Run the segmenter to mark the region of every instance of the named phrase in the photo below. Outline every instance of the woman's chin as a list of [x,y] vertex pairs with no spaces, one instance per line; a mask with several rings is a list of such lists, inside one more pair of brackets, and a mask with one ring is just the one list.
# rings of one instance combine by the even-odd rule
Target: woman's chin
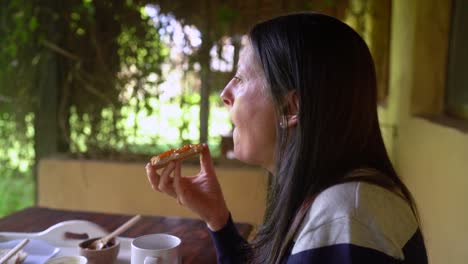
[[240,151],[238,147],[235,145],[234,144],[234,149],[233,154],[234,152],[234,158],[244,163],[248,163],[249,165],[249,159],[247,159],[246,155]]
[[246,153],[244,153],[235,147],[234,148],[234,158],[244,163],[251,165],[259,165],[261,166],[260,162],[251,155],[249,155]]
[[267,170],[272,173],[274,173],[274,163],[269,164],[258,159],[258,157],[252,157],[252,155],[246,155],[246,153],[243,153],[235,148],[234,149],[234,158],[244,163],[249,165],[258,166],[263,168]]

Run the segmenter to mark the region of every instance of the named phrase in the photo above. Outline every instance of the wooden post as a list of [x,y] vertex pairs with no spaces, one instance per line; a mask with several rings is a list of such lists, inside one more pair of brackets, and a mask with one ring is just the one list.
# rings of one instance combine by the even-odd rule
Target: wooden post
[[58,152],[58,135],[57,112],[58,82],[57,83],[58,76],[57,72],[58,68],[56,55],[51,52],[45,52],[42,56],[41,61],[38,65],[37,70],[37,106],[35,110],[35,116],[34,123],[35,133],[34,137],[35,145],[36,161],[51,154]]
[[[62,77],[61,74],[60,59],[58,54],[38,43],[36,49],[41,52],[41,57],[36,67],[35,75],[36,91],[35,95],[36,101],[34,109],[34,140],[35,162],[34,175],[36,190],[36,203],[38,197],[37,174],[39,161],[44,158],[59,152],[60,148],[64,146],[59,137],[58,111],[60,94],[61,89],[60,85]],[[40,22],[41,31],[46,35],[49,41],[56,43],[59,41],[60,33],[59,23],[53,20],[52,16],[41,13],[38,18]],[[54,0],[40,2],[41,10],[46,8],[60,14],[60,1]]]
[[210,64],[211,60],[210,55],[210,51],[213,42],[212,37],[210,18],[211,18],[211,11],[210,0],[204,1],[205,5],[206,19],[202,29],[202,34],[203,39],[202,45],[200,57],[200,62],[202,66],[201,75],[201,88],[200,95],[201,93],[200,112],[200,142],[207,143],[209,134],[208,130],[209,124],[209,107],[210,85],[211,73]]

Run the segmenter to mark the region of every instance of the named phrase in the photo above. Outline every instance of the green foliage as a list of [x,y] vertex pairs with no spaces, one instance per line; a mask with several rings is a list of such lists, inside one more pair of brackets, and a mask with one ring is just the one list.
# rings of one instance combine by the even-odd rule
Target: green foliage
[[6,168],[2,168],[0,171],[1,174],[0,179],[0,217],[7,215],[17,210],[31,206],[34,204],[34,182],[31,173],[23,173],[17,170],[13,169]]
[[[12,0],[0,2],[0,162],[0,216],[35,203],[33,171],[35,158],[34,145],[34,116],[41,111],[39,103],[39,93],[48,94],[49,84],[42,84],[42,73],[55,72],[58,90],[57,101],[59,109],[57,120],[60,145],[65,147],[63,151],[80,157],[119,160],[141,160],[170,147],[177,147],[183,143],[199,141],[200,96],[195,84],[199,81],[198,71],[192,66],[197,62],[196,53],[184,51],[181,60],[170,60],[172,46],[167,14],[158,23],[144,11],[147,1],[139,0],[114,1],[110,0],[70,0],[66,1]],[[229,130],[229,118],[217,96],[211,98],[210,137],[208,142],[216,156],[218,153],[219,138],[214,137],[221,131]],[[163,98],[162,82],[174,71],[184,72],[180,94]],[[220,14],[226,22],[235,14],[226,9]]]
[[[128,105],[122,107],[119,119],[114,122],[111,108],[103,109],[101,113],[103,122],[95,134],[91,134],[90,120],[88,115],[79,116],[74,108],[72,109],[70,118],[71,130],[72,152],[84,157],[102,159],[114,159],[137,160],[146,159],[150,156],[170,148],[178,147],[182,144],[197,142],[199,138],[199,108],[200,94],[192,93],[178,97],[180,101],[174,100],[158,100],[154,98],[149,102],[157,111],[151,113],[141,107],[138,113],[134,111],[137,100],[131,100]],[[213,95],[210,99],[211,114],[210,119],[210,135],[208,143],[212,148],[212,154],[216,156],[220,155],[218,148],[220,141],[219,134],[230,130],[230,126],[228,113],[217,95]],[[107,137],[113,128],[114,124],[122,133],[122,137],[118,139]],[[94,137],[99,151],[89,152],[87,143]]]
[[218,11],[218,18],[217,20],[219,24],[219,30],[223,32],[226,32],[234,21],[240,17],[240,13],[237,9],[232,8],[226,4],[221,4],[221,5]]
[[34,47],[33,39],[38,26],[38,22],[34,8],[26,1],[0,1],[0,16],[1,20],[0,27],[0,157],[0,206],[0,217],[14,211],[34,204],[34,184],[32,171],[34,156],[33,144],[34,130],[32,126],[34,116],[30,113],[34,102],[29,95],[33,92],[33,75],[31,66],[38,62],[33,52]]
[[24,121],[26,125],[27,129],[25,134],[19,134],[15,132],[18,130],[18,124],[12,115],[7,113],[3,112],[0,119],[0,162],[2,165],[0,168],[0,216],[6,215],[18,209],[33,205],[34,201],[34,184],[32,171],[34,156],[33,144],[34,131],[32,127],[33,119],[33,115],[27,115]]
[[2,21],[0,25],[0,127],[0,176],[0,217],[14,211],[34,204],[34,184],[32,173],[34,154],[33,144],[34,130],[32,126],[35,117],[31,113],[33,102],[30,95],[33,89],[32,66],[37,62],[37,58],[33,56],[33,38],[38,26],[38,21],[33,8],[25,1],[1,1],[0,6],[0,17]]
[[0,29],[0,113],[9,113],[14,114],[14,118],[18,123],[19,129],[25,128],[24,118],[27,113],[31,111],[34,102],[29,95],[31,94],[34,88],[33,83],[33,71],[31,66],[37,63],[37,54],[34,53],[34,35],[37,31],[38,25],[38,21],[34,7],[26,0],[17,0],[15,1],[0,1],[0,16],[1,20]]

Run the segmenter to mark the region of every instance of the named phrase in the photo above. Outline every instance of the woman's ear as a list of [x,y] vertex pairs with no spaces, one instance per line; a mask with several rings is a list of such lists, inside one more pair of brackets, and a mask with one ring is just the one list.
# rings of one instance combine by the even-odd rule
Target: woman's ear
[[287,127],[296,127],[298,122],[297,114],[293,115],[289,115],[285,118],[287,118]]
[[300,108],[299,102],[299,98],[297,92],[294,90],[288,93],[286,97],[287,108],[286,111],[287,115],[297,115],[297,114],[299,111],[299,106]]
[[285,109],[284,109],[286,114],[281,121],[280,126],[283,128],[287,128],[285,127],[291,128],[296,127],[298,122],[299,103],[299,99],[296,91],[290,91],[286,96],[285,105]]

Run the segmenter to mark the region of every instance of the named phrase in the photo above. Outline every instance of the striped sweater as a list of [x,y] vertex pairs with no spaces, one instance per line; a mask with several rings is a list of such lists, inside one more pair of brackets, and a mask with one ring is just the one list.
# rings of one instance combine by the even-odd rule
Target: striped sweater
[[[373,263],[427,264],[427,257],[423,239],[413,212],[407,202],[397,195],[381,187],[363,182],[350,182],[333,186],[320,193],[311,206],[283,262],[287,264],[306,263],[332,264]],[[210,232],[217,251],[218,263],[240,263],[242,258],[240,248],[247,245],[245,240],[239,235],[231,218],[226,226],[216,232]]]

